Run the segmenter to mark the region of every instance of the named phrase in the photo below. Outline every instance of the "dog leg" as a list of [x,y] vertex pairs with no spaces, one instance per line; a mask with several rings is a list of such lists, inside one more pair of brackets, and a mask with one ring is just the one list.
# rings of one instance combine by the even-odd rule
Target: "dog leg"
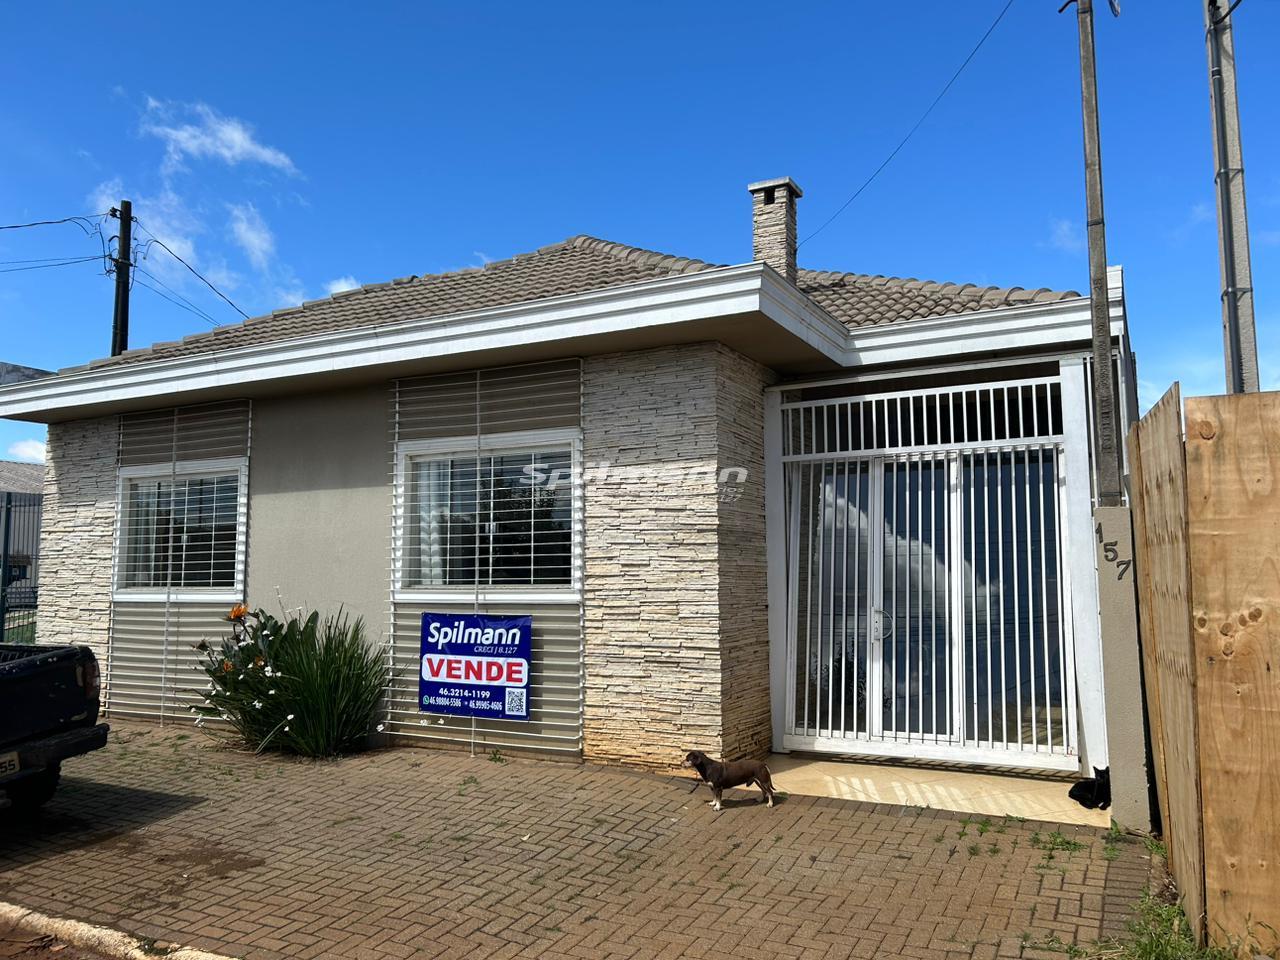
[[722,793],[720,789],[716,788],[712,790],[714,794],[713,810],[719,813],[722,809],[721,801]]

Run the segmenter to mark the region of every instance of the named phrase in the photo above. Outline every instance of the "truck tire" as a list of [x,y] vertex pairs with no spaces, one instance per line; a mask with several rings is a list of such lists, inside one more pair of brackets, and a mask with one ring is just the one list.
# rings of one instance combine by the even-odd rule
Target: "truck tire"
[[49,800],[54,795],[60,779],[60,764],[53,764],[38,773],[33,774],[6,786],[0,788],[6,793],[13,811],[18,813],[35,811]]

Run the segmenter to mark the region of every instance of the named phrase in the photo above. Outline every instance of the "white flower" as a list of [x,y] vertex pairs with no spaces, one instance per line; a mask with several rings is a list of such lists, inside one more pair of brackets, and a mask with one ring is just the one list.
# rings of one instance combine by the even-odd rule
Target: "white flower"
[[289,714],[286,718],[287,721],[291,721],[293,720],[295,715],[293,714]]
[[264,675],[268,677],[273,677],[274,673],[271,666],[267,665],[264,669]]
[[287,725],[282,729],[286,732],[288,732],[290,729],[291,728]]
[[269,689],[268,691],[268,695],[273,695],[276,693],[275,689]]
[[421,719],[420,721],[420,725],[428,725],[428,720],[426,719]]
[[377,732],[383,732],[384,728],[385,725],[380,723],[381,724],[378,724],[376,728]]
[[256,700],[252,703],[255,709],[261,709],[262,705],[262,702]]
[[241,675],[240,673],[238,679],[243,680],[245,676],[243,673]]

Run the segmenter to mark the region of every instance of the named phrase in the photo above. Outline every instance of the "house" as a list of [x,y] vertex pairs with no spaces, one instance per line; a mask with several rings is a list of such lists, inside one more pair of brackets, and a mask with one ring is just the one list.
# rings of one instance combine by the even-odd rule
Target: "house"
[[[90,642],[104,655],[109,709],[118,716],[187,717],[193,641],[220,633],[230,604],[343,607],[363,617],[393,667],[385,729],[400,738],[667,767],[689,747],[734,757],[787,749],[1069,773],[1107,766],[1118,750],[1142,763],[1142,731],[1108,732],[1108,702],[1133,701],[1137,689],[1110,689],[1103,673],[1091,514],[1090,301],[1076,292],[993,288],[804,269],[796,264],[798,185],[788,178],[751,184],[752,261],[725,267],[581,236],[475,270],[394,280],[0,389],[0,415],[50,424],[40,639]],[[530,721],[475,721],[420,712],[416,686],[423,612],[528,614],[534,619]],[[1109,288],[1116,380],[1127,419],[1136,406],[1121,270],[1111,269]]]

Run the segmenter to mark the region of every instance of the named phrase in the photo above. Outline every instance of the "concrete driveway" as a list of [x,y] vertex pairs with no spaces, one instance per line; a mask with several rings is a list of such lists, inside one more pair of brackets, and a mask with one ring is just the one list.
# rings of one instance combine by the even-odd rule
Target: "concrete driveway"
[[37,824],[0,823],[0,900],[161,940],[247,958],[552,958],[871,957],[1034,957],[1120,933],[1148,877],[1149,860],[1142,844],[1109,842],[1097,829],[793,795],[771,811],[741,792],[717,815],[688,781],[608,768],[526,760],[501,761],[424,749],[390,749],[328,763],[257,757],[212,744],[187,726],[163,728],[115,722],[110,747],[66,765],[64,786]]

